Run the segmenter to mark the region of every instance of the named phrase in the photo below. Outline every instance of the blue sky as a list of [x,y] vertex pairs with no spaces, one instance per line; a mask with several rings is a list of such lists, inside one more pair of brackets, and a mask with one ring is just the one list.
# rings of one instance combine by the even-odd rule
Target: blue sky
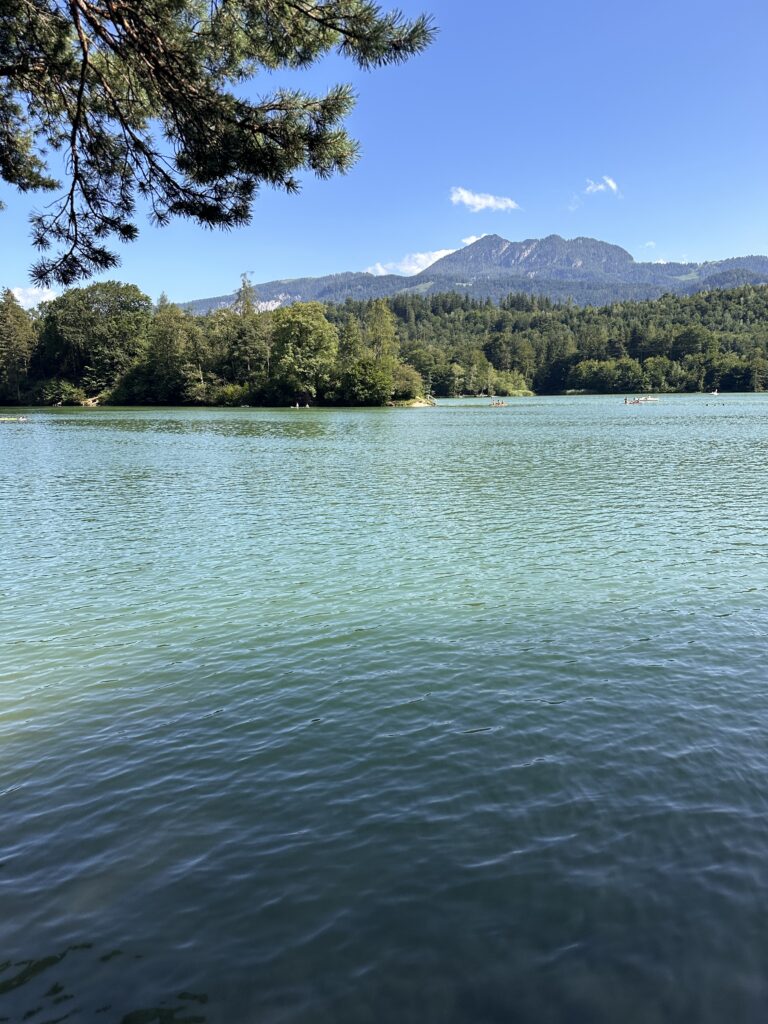
[[[361,144],[361,160],[348,175],[323,182],[306,176],[299,197],[265,189],[257,200],[251,225],[236,231],[215,234],[181,221],[159,230],[141,221],[139,240],[119,249],[123,265],[107,276],[137,284],[154,299],[164,290],[174,302],[231,292],[246,271],[254,282],[355,270],[411,272],[484,232],[516,240],[558,233],[565,237],[592,236],[626,247],[637,260],[710,260],[768,251],[768,78],[765,67],[768,9],[762,0],[676,0],[623,3],[540,0],[536,3],[452,0],[399,3],[406,13],[431,12],[440,31],[430,50],[403,66],[364,73],[334,55],[301,75],[265,75],[252,83],[254,96],[285,82],[313,90],[343,81],[352,83],[360,98],[347,126]],[[0,286],[25,289],[34,253],[28,242],[27,214],[35,201],[0,187],[8,208],[0,214]]]

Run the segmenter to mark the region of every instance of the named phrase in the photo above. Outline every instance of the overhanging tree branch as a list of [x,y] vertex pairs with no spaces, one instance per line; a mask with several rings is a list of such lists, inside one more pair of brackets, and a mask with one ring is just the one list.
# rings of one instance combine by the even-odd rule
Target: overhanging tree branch
[[254,103],[237,96],[233,87],[264,69],[305,68],[333,48],[364,68],[401,61],[427,47],[435,32],[428,17],[407,22],[398,11],[383,14],[372,0],[81,0],[0,0],[0,178],[22,191],[55,191],[61,187],[47,168],[48,151],[63,155],[67,181],[63,194],[31,218],[34,244],[44,252],[55,249],[57,255],[41,258],[31,272],[36,283],[69,283],[116,264],[117,256],[102,243],[111,236],[128,241],[138,233],[134,220],[137,195],[148,199],[153,221],[162,224],[174,216],[189,217],[208,227],[230,227],[248,223],[259,187],[266,184],[292,192],[298,189],[297,174],[305,169],[323,177],[349,169],[358,151],[342,125],[354,101],[350,87],[336,87],[320,97],[283,89]]

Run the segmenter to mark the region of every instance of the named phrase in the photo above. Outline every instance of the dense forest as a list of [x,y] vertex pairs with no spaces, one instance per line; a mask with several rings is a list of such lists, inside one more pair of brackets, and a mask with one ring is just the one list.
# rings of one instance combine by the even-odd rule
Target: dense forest
[[719,390],[762,390],[768,387],[768,286],[753,286],[584,308],[523,294],[511,294],[498,304],[452,293],[432,296],[404,295],[328,306],[312,301],[260,312],[253,286],[244,278],[233,305],[201,316],[186,312],[162,298],[156,306],[135,286],[110,281],[71,289],[32,312],[22,309],[9,289],[0,298],[0,402],[7,404],[187,404],[232,405],[303,403],[378,405],[424,396],[555,394],[566,392],[620,393]]
[[[581,306],[601,306],[618,302],[650,300],[668,294],[689,295],[702,291],[768,283],[768,257],[752,255],[704,263],[636,262],[629,252],[619,246],[586,236],[567,240],[558,235],[515,242],[491,233],[442,257],[414,276],[374,275],[364,271],[263,282],[256,285],[260,301],[277,305],[309,301],[338,304],[350,299],[359,301],[398,295],[418,295],[423,297],[451,292],[472,298],[500,302],[512,293],[543,296],[562,304],[571,303]],[[183,306],[198,315],[231,303],[233,294],[193,300]]]

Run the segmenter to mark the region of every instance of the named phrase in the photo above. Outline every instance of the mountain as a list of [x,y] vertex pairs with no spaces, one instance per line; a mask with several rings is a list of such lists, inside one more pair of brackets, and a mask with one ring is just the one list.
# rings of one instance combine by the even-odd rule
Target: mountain
[[[492,233],[440,259],[420,273],[409,277],[348,272],[315,278],[285,279],[254,285],[261,308],[272,308],[300,301],[342,302],[348,298],[361,300],[414,292],[420,294],[454,291],[497,301],[514,292],[543,295],[557,301],[572,301],[579,305],[602,305],[621,300],[655,298],[665,293],[690,294],[698,291],[742,285],[768,283],[768,256],[747,256],[697,264],[636,262],[629,252],[618,246],[585,236],[567,240],[558,235],[513,242]],[[232,304],[235,293],[183,304],[192,312],[201,313]]]
[[589,238],[578,238],[568,241],[555,234],[540,240],[530,239],[520,242],[510,242],[497,235],[489,235],[441,259],[424,271],[423,275],[449,277],[458,275],[474,277],[499,276],[505,272],[513,276],[575,276],[623,273],[634,263],[632,256],[622,248]]
[[[347,297],[360,300],[388,296],[403,290],[403,284],[413,280],[396,275],[378,276],[363,272],[348,272],[316,278],[283,279],[255,285],[259,308],[268,309],[301,301],[319,301],[325,303],[343,302]],[[227,295],[195,300],[180,305],[191,312],[203,314],[216,309],[232,305],[236,296],[234,292]]]

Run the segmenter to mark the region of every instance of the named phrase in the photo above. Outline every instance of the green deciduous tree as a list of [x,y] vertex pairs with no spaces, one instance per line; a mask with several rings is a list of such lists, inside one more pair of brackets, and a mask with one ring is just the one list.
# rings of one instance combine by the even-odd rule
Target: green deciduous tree
[[188,380],[195,380],[198,368],[192,364],[195,345],[194,335],[199,334],[200,329],[192,318],[162,296],[148,329],[145,365],[148,379],[151,384],[151,400],[161,403],[177,403],[186,399],[185,388]]
[[434,32],[427,17],[406,21],[398,12],[384,13],[370,0],[0,0],[0,178],[23,192],[46,190],[60,192],[52,208],[32,217],[34,243],[41,249],[57,248],[55,256],[42,258],[31,271],[37,283],[68,283],[118,263],[105,238],[134,239],[137,196],[148,204],[153,221],[162,224],[178,214],[210,227],[246,224],[259,186],[267,184],[293,192],[299,188],[297,174],[306,170],[323,177],[347,170],[356,157],[356,145],[342,125],[354,102],[351,87],[338,85],[319,97],[284,87],[253,102],[243,97],[242,84],[259,73],[306,68],[334,48],[363,68],[403,61],[427,46]]
[[269,374],[271,340],[267,318],[258,313],[256,290],[244,273],[241,279],[241,285],[237,293],[234,308],[236,319],[230,352],[230,364],[234,375],[234,379],[263,384]]
[[643,361],[643,370],[648,388],[652,391],[665,391],[674,389],[677,385],[680,374],[679,364],[674,363],[668,358],[664,356],[651,356]]
[[394,373],[392,397],[397,400],[409,400],[423,397],[425,392],[424,381],[416,369],[404,363],[397,363]]
[[387,302],[381,298],[371,303],[365,313],[362,326],[362,337],[375,366],[366,375],[377,382],[376,394],[381,394],[381,401],[388,401],[393,397],[395,386],[395,375],[398,364],[399,343],[396,330],[397,322]]
[[399,348],[396,330],[396,320],[386,301],[381,298],[372,302],[365,314],[363,325],[363,338],[368,347],[372,350],[376,359],[381,362],[396,359]]
[[71,290],[45,305],[38,367],[43,376],[60,376],[84,388],[87,394],[94,396],[114,386],[121,376],[134,366],[144,354],[152,308],[151,300],[135,286],[109,281]]
[[304,401],[322,396],[329,384],[338,348],[338,333],[335,327],[326,320],[322,303],[311,302],[296,304],[276,310],[273,316],[272,337],[272,362],[273,384],[280,395]]
[[681,361],[687,356],[696,355],[705,351],[712,342],[712,336],[709,331],[699,325],[693,324],[678,331],[673,339],[670,350],[671,357],[677,361]]
[[339,344],[338,355],[340,367],[343,371],[350,367],[361,356],[364,347],[360,322],[357,318],[348,314],[339,328]]
[[458,397],[462,392],[464,384],[464,370],[462,366],[456,362],[452,362],[448,368],[445,384],[445,392],[448,397]]
[[394,390],[393,374],[388,370],[383,368],[370,350],[366,349],[351,362],[347,362],[340,370],[338,381],[333,390],[333,400],[342,404],[361,405],[383,405],[392,398]]
[[510,371],[499,371],[496,373],[495,386],[495,394],[502,396],[507,396],[522,393],[529,393],[527,381],[519,371],[512,370]]

